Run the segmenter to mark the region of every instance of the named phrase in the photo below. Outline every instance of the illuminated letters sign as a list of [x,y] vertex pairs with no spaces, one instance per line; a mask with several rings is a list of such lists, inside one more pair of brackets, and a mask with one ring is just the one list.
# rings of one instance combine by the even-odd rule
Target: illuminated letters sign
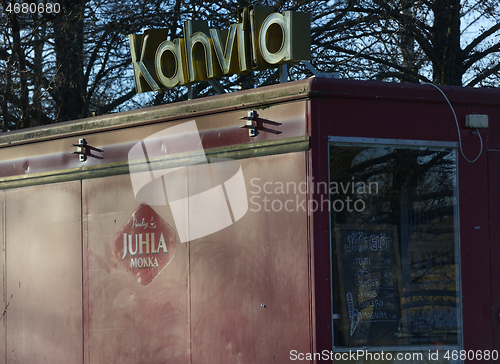
[[147,30],[142,34],[133,34],[129,36],[136,88],[138,93],[169,88],[182,85],[186,85],[227,75],[276,67],[278,65],[310,60],[310,14],[286,11],[282,14],[272,12],[271,7],[251,6],[240,10],[237,24],[233,24],[226,30],[209,29],[208,22],[199,20],[193,21],[185,21],[183,26],[184,38],[167,40],[168,29],[155,29]]
[[114,241],[114,256],[125,268],[129,272],[144,286],[148,285],[166,266],[172,259],[175,254],[175,242],[176,238],[175,231],[150,207],[145,204],[141,204],[115,236]]

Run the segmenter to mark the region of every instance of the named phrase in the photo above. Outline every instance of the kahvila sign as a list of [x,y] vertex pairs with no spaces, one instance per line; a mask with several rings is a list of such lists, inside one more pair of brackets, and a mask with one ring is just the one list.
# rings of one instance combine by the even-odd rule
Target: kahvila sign
[[261,6],[251,6],[238,10],[238,24],[232,24],[227,30],[209,29],[208,22],[200,20],[185,21],[183,27],[184,37],[173,40],[167,40],[168,29],[150,29],[141,34],[133,34],[129,36],[136,88],[138,93],[169,88],[239,73],[276,67],[281,64],[297,63],[310,60],[310,14],[286,11],[282,14],[272,12],[272,8]]

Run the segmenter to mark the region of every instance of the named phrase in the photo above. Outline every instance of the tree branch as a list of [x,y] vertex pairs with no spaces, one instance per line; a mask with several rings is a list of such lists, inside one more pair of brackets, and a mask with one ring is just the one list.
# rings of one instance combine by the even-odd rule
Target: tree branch
[[110,103],[100,108],[99,109],[99,114],[106,114],[108,113],[123,103],[127,101],[137,94],[135,89],[136,88],[134,88],[127,93],[117,99],[116,99]]
[[468,57],[466,62],[464,64],[464,71],[471,67],[474,63],[482,59],[486,56],[492,53],[499,52],[500,50],[500,43],[498,43],[493,46],[481,52],[477,52],[472,54]]
[[467,54],[471,53],[474,48],[488,37],[497,31],[500,30],[500,23],[498,23],[474,39],[463,51],[464,55],[469,55]]
[[494,67],[488,70],[480,75],[476,77],[465,86],[470,87],[471,87],[476,85],[483,80],[493,74],[500,71],[500,63]]
[[342,48],[337,46],[333,46],[330,48],[339,52],[350,54],[368,60],[391,67],[401,72],[409,75],[424,81],[427,82],[429,81],[427,79],[416,72],[412,71],[392,62],[359,52]]

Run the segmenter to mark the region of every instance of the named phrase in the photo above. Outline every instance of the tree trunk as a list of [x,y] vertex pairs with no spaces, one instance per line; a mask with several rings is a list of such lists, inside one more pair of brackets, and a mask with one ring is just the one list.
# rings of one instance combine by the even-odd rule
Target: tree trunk
[[[33,63],[34,79],[33,89],[32,108],[33,109],[32,116],[32,122],[33,126],[43,125],[42,119],[43,109],[41,100],[43,95],[42,91],[43,61],[43,50],[46,27],[46,23],[44,21],[39,27],[39,31],[35,34],[34,57]],[[33,21],[35,24],[39,21],[39,17],[37,13],[33,13]]]
[[20,26],[15,12],[10,12],[10,20],[12,28],[13,48],[18,65],[20,85],[20,98],[21,120],[20,126],[23,128],[27,128],[31,127],[31,123],[29,106],[28,87],[27,79],[26,60],[25,53],[21,46]]
[[415,39],[411,32],[408,31],[408,25],[413,14],[413,0],[404,0],[400,3],[403,9],[403,16],[398,33],[399,39],[399,49],[401,53],[401,63],[402,67],[412,71],[416,71],[416,66],[414,49],[415,45]]
[[83,69],[84,49],[84,0],[64,0],[60,2],[61,6],[61,13],[57,14],[53,21],[54,29],[54,47],[56,55],[56,74],[55,81],[57,89],[57,102],[56,121],[75,120],[86,116],[85,103],[85,90]]
[[[10,73],[7,72],[5,76],[6,76],[6,82],[3,86],[3,91],[1,100],[2,120],[2,126],[1,131],[6,133],[9,129],[9,123],[10,119],[9,115],[8,106],[7,102],[10,91],[9,88],[11,83],[9,81],[10,77]],[[7,65],[7,71],[11,68]]]
[[463,64],[460,45],[460,0],[435,0],[433,6],[434,22],[432,39],[437,58],[433,61],[433,80],[434,84],[462,86]]

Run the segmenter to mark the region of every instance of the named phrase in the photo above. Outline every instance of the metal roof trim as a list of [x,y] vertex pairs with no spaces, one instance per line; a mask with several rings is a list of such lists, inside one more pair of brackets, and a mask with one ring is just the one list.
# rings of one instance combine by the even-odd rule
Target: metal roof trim
[[125,128],[187,118],[198,117],[204,115],[246,109],[263,109],[275,104],[309,98],[312,79],[301,80],[277,85],[261,87],[257,89],[245,90],[232,93],[185,101],[113,114],[53,124],[0,134],[0,148],[36,142],[80,135]]

